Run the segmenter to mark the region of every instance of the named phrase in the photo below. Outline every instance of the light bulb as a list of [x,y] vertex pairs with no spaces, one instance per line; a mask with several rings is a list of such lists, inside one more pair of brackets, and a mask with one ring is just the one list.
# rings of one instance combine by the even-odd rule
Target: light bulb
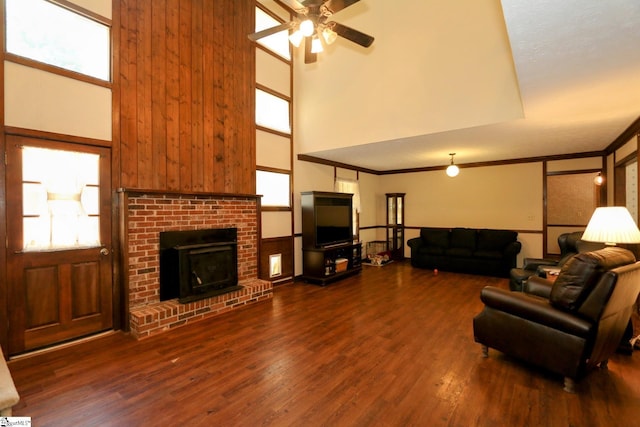
[[452,164],[448,166],[446,170],[446,174],[450,177],[454,177],[458,175],[459,174],[459,170],[458,166]]
[[321,53],[323,50],[322,43],[320,39],[316,36],[314,36],[312,40],[312,44],[311,51],[313,53]]
[[303,36],[307,37],[311,36],[314,32],[314,25],[312,21],[308,19],[301,22],[299,28]]
[[289,40],[291,44],[297,48],[298,47],[299,47],[303,38],[303,33],[299,30],[297,30],[289,36]]
[[599,186],[603,184],[604,182],[604,178],[601,173],[597,173],[599,174],[594,178],[594,183]]
[[323,28],[322,35],[325,41],[328,45],[330,45],[336,41],[337,37],[337,33],[330,28]]

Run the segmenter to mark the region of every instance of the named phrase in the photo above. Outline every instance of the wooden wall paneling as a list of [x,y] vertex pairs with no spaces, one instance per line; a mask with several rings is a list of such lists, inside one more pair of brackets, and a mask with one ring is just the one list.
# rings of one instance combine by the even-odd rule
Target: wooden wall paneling
[[167,64],[167,46],[166,42],[168,5],[166,0],[156,0],[148,2],[151,9],[151,67],[152,71],[151,78],[151,137],[148,142],[152,149],[149,175],[152,181],[152,188],[168,188],[167,181],[167,129],[169,125],[167,115],[167,79],[168,75]]
[[191,53],[192,15],[191,8],[192,2],[179,1],[180,6],[179,51],[180,68],[179,79],[179,89],[180,99],[179,104],[180,108],[179,115],[179,143],[180,155],[179,159],[180,171],[180,182],[179,189],[183,191],[188,191],[193,190],[193,181],[191,173],[192,154],[191,119],[192,96],[191,85],[191,66],[192,60]]
[[[223,79],[225,84],[232,85],[233,79],[233,68],[232,35],[225,23],[223,30],[223,44],[224,48],[223,55]],[[224,124],[223,139],[225,159],[230,159],[233,157],[235,150],[234,144],[231,144],[235,136],[234,124],[232,122],[232,117],[227,110],[223,120]],[[231,188],[234,180],[234,171],[232,166],[224,175],[224,189]],[[223,105],[228,106],[233,106],[236,101],[233,91],[225,91],[223,98]],[[224,3],[225,12],[222,14],[227,15],[231,5],[227,0]],[[228,24],[232,29],[233,20],[231,19]]]
[[204,84],[203,102],[204,106],[203,115],[203,134],[204,140],[203,153],[204,189],[207,191],[214,191],[216,187],[215,176],[215,172],[216,142],[214,137],[216,128],[215,119],[215,104],[216,90],[214,86],[214,59],[217,53],[214,44],[214,27],[216,24],[214,12],[215,12],[215,4],[214,6],[205,8],[203,15],[203,28],[207,29],[203,35],[203,54],[205,66],[203,70]]
[[123,0],[120,4],[120,54],[120,75],[118,84],[120,88],[120,129],[114,132],[114,141],[120,141],[116,149],[120,154],[120,167],[117,174],[119,181],[119,186],[135,186],[137,182],[137,170],[136,101],[137,77],[136,54],[137,37],[136,0]]
[[[281,237],[262,239],[260,244],[261,248],[260,253],[260,273],[262,277],[258,278],[271,281],[277,281],[282,279],[293,278],[294,274],[294,268],[293,264],[294,260],[293,251],[293,236],[284,236],[286,237]],[[280,276],[271,278],[269,268],[269,257],[274,254],[282,254],[282,273]]]
[[151,8],[152,2],[146,2],[142,0],[138,0],[137,4],[138,8],[137,13],[139,30],[137,35],[138,39],[137,48],[137,65],[138,69],[137,78],[138,89],[137,94],[137,120],[138,181],[137,186],[143,188],[152,188],[152,131],[152,102],[150,86],[152,71]]
[[180,0],[167,0],[166,62],[166,132],[166,171],[167,189],[175,191],[180,189],[180,107],[180,39]]
[[120,133],[121,187],[190,192],[255,193],[255,130],[253,93],[255,70],[254,45],[245,37],[253,29],[255,1],[249,0],[190,1],[166,0],[147,2],[140,0],[123,0],[120,4],[121,63],[120,70],[122,104]]
[[[238,108],[238,117],[249,117],[251,123],[255,124],[255,84],[256,80],[255,76],[256,60],[255,48],[249,49],[240,49],[243,53],[242,63],[250,65],[243,67],[246,75],[244,80],[250,84],[238,85],[243,90],[242,99],[245,105]],[[256,178],[256,137],[255,126],[251,127],[243,126],[241,138],[243,150],[243,168],[240,173],[243,180],[243,187],[255,194]],[[247,34],[254,31],[255,13],[255,6],[254,2],[248,1],[243,3],[245,10],[242,15],[249,17],[250,26],[243,28],[243,32],[248,30]],[[246,43],[247,38],[238,32],[237,36],[242,43]]]
[[[224,42],[224,29],[223,22],[216,20],[213,25],[212,30],[212,48],[215,55],[213,55],[212,70],[213,78],[211,84],[213,91],[214,97],[212,101],[213,115],[214,161],[214,168],[211,172],[215,188],[224,189],[225,185],[226,165],[224,161],[225,157],[224,132],[225,121],[223,104],[224,96],[224,51],[225,47]],[[219,14],[223,13],[220,2],[216,2],[214,6],[214,14]]]
[[[242,111],[247,111],[247,105],[243,102],[244,86],[241,82],[246,81],[246,72],[243,66],[244,55],[236,55],[233,59],[234,69],[239,69],[244,70],[240,73],[231,72],[231,78],[230,82],[234,92],[234,102],[226,103],[235,117],[241,117]],[[245,171],[242,167],[242,160],[245,154],[244,149],[244,144],[229,144],[231,158],[233,159],[232,177],[232,183],[228,188],[232,188],[237,185],[242,185],[244,179],[243,174]],[[246,35],[251,32],[242,34],[243,26],[241,20],[245,18],[238,13],[233,15],[234,19],[230,22],[233,26],[233,31],[227,31],[226,33],[229,37],[229,44],[228,49],[232,52],[242,52],[242,45],[247,39]],[[234,120],[233,133],[233,137],[232,141],[245,141],[241,126],[239,120]],[[239,8],[250,2],[240,2]],[[245,38],[240,39],[244,34]],[[245,65],[249,66],[250,62]]]
[[203,0],[192,0],[192,39],[191,43],[192,61],[191,65],[192,85],[192,124],[191,129],[192,135],[192,159],[191,164],[193,185],[192,189],[196,191],[204,191],[203,180],[203,131],[202,127],[203,113],[203,62],[202,39],[203,28],[202,21]]

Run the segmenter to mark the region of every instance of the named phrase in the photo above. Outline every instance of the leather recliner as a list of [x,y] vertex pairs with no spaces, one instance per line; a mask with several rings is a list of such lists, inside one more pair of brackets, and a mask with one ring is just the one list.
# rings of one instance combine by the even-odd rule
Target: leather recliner
[[559,235],[557,241],[561,252],[559,259],[545,258],[534,258],[528,257],[523,259],[523,266],[520,268],[512,268],[510,271],[510,279],[509,286],[512,291],[522,291],[524,283],[532,276],[538,276],[545,277],[543,267],[552,267],[561,268],[566,262],[569,259],[578,253],[587,251],[591,251],[603,248],[605,244],[582,241],[583,230],[578,232],[564,233]]
[[482,345],[483,356],[488,358],[488,347],[564,376],[565,391],[574,392],[575,381],[583,377],[590,369],[597,366],[606,367],[608,359],[616,350],[630,319],[634,304],[640,292],[640,262],[635,262],[635,256],[631,251],[616,247],[609,247],[596,251],[579,253],[565,263],[553,285],[544,279],[534,276],[527,281],[524,292],[515,292],[487,285],[481,292],[481,300],[485,305],[483,311],[473,319],[474,340]]

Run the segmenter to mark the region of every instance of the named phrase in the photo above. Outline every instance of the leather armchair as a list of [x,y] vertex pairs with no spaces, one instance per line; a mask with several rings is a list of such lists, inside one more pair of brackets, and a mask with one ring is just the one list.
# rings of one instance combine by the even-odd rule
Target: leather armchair
[[510,281],[509,286],[512,291],[519,291],[523,290],[523,285],[530,277],[535,276],[545,277],[544,267],[553,267],[560,268],[572,257],[578,253],[587,251],[591,251],[603,248],[604,244],[582,241],[581,239],[583,231],[564,233],[558,236],[557,240],[561,251],[559,259],[547,258],[534,258],[528,257],[523,259],[523,266],[520,268],[514,268],[510,270]]
[[534,276],[529,279],[524,292],[515,292],[488,286],[481,291],[481,300],[486,306],[473,320],[474,340],[482,345],[483,356],[488,358],[488,347],[564,376],[565,391],[574,392],[575,381],[581,379],[592,367],[606,367],[609,356],[616,351],[630,318],[636,298],[640,292],[640,262],[636,262],[632,252],[618,247],[608,247],[601,250],[581,253],[570,258],[563,266],[553,285],[543,279]]

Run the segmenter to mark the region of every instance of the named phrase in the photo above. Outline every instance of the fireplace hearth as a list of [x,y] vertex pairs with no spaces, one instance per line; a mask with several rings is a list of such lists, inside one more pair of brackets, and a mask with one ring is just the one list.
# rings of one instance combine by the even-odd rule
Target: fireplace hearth
[[160,233],[160,301],[178,298],[180,303],[186,303],[242,289],[238,284],[237,251],[237,228],[215,228],[202,230],[169,231]]

